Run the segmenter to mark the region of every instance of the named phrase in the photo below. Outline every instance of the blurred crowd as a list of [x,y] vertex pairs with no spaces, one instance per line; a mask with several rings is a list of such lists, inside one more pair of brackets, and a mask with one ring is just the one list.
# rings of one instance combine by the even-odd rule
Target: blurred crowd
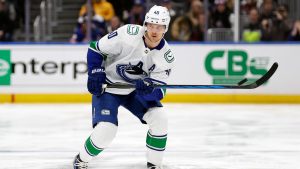
[[[209,0],[207,6],[208,11],[206,13],[203,0],[188,0],[184,1],[172,0],[152,0],[153,4],[158,4],[168,8],[171,16],[170,30],[165,36],[165,40],[176,41],[205,41],[204,37],[206,29],[223,28],[233,29],[234,23],[234,0]],[[289,17],[289,8],[287,4],[280,4],[275,0],[241,0],[240,8],[241,24],[241,40],[247,42],[272,41],[299,41],[300,31],[300,20],[293,21]],[[121,0],[117,1],[93,0],[92,39],[95,40],[116,29],[124,24],[138,24],[142,26],[146,9],[146,4],[144,0]],[[73,42],[80,42],[85,41],[85,31],[86,26],[85,22],[87,14],[86,5],[83,5],[79,13],[78,25],[70,41]]]
[[[93,16],[91,26],[91,34],[92,40],[96,40],[99,38],[125,24],[134,24],[143,25],[144,18],[147,10],[147,3],[143,0],[121,0],[115,1],[97,0],[93,0],[93,12]],[[170,31],[166,32],[165,38],[166,40],[177,41],[204,41],[204,24],[205,24],[203,3],[199,0],[191,1],[192,0],[184,1],[160,0],[152,0],[149,5],[153,5],[155,4],[164,6],[168,8],[171,16]],[[79,12],[79,16],[77,26],[69,42],[82,42],[87,41],[86,32],[87,10],[86,4],[84,4]]]
[[22,24],[20,23],[24,22],[22,20],[24,17],[24,1],[22,0],[0,0],[0,41],[11,41],[13,40],[13,36],[14,30],[18,29]]
[[242,15],[247,17],[245,19],[245,23],[243,29],[242,39],[247,42],[268,41],[299,41],[300,33],[299,20],[293,21],[289,16],[289,8],[287,4],[280,4],[273,0],[263,0],[259,4],[257,0],[245,0],[242,5]]
[[[171,16],[170,30],[165,34],[165,39],[171,41],[205,41],[205,31],[209,29],[222,28],[234,30],[234,0],[209,0],[206,8],[203,0],[147,0],[114,0],[92,0],[91,23],[91,40],[96,40],[108,33],[115,30],[125,24],[136,24],[143,25],[144,17],[148,7],[155,4],[164,6],[168,8]],[[241,32],[240,39],[245,42],[274,41],[300,41],[300,20],[293,20],[289,15],[289,8],[288,4],[281,4],[276,0],[240,0],[240,28]],[[20,27],[23,17],[24,0],[0,0],[0,41],[12,41],[13,32]],[[78,12],[77,24],[74,29],[73,35],[69,40],[71,43],[84,42],[88,41],[87,34],[88,9],[85,2]]]

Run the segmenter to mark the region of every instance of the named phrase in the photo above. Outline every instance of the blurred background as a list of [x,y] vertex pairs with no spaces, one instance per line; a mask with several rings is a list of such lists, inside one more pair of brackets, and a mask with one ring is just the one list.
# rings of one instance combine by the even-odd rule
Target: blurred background
[[[168,146],[165,160],[166,168],[191,169],[299,169],[300,146],[300,74],[300,0],[294,0],[0,0],[0,168],[11,169],[42,169],[72,168],[71,161],[92,129],[90,120],[92,115],[91,96],[86,88],[87,74],[86,55],[90,41],[95,41],[125,24],[137,24],[142,25],[146,11],[155,4],[165,6],[169,9],[171,21],[169,30],[164,37],[169,43],[176,60],[170,78],[169,84],[209,84],[236,85],[244,78],[248,78],[247,84],[257,80],[267,72],[275,61],[279,64],[278,69],[268,82],[258,88],[248,90],[196,89],[170,89],[163,100],[165,109],[169,116]],[[119,109],[119,133],[110,149],[105,151],[102,157],[91,163],[91,167],[98,168],[124,169],[145,168],[144,155],[147,126],[143,126],[124,108]]]
[[279,62],[279,69],[267,84],[254,90],[169,90],[168,94],[164,101],[181,102],[229,102],[300,103],[300,81],[295,72],[299,72],[300,34],[300,1],[296,0],[76,0],[0,0],[0,102],[86,102],[91,100],[86,88],[86,53],[89,41],[95,41],[125,24],[136,24],[143,25],[144,18],[146,11],[154,5],[161,5],[168,8],[171,16],[171,21],[169,30],[164,37],[170,44],[177,61],[170,77],[170,84],[216,84],[235,85],[241,80],[247,77],[249,84],[264,75],[274,62]]
[[107,33],[112,31],[124,24],[137,24],[142,25],[146,11],[155,4],[164,6],[168,8],[172,19],[170,25],[170,30],[164,38],[169,41],[192,42],[190,41],[198,42],[221,41],[249,42],[292,41],[299,41],[300,25],[300,2],[296,0],[184,0],[80,0],[0,0],[0,41],[7,42],[68,42],[72,43],[85,42],[99,39]]

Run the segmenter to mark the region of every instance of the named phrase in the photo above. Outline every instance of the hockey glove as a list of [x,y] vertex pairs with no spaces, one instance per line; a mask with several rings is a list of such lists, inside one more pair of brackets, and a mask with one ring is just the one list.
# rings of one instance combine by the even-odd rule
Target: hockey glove
[[158,101],[162,99],[164,95],[164,91],[159,88],[154,88],[153,85],[155,84],[159,85],[163,85],[167,83],[150,78],[145,78],[144,80],[140,79],[136,81],[135,85],[136,87],[136,91],[138,95],[143,96],[141,97],[147,101]]
[[137,94],[142,96],[145,95],[152,93],[152,92],[154,89],[153,85],[153,81],[149,78],[145,78],[147,79],[139,79],[135,81],[135,86]]
[[105,83],[106,76],[105,69],[102,67],[96,67],[98,68],[93,68],[92,70],[88,72],[88,78],[87,87],[89,92],[94,95],[99,96],[105,91],[105,88],[103,88],[103,84]]

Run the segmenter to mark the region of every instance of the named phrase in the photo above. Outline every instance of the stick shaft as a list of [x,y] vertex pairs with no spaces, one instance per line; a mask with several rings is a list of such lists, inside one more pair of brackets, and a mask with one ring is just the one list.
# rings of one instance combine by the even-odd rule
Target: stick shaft
[[[252,89],[256,88],[260,86],[269,80],[278,68],[278,64],[279,63],[275,62],[265,75],[264,75],[260,78],[254,82],[250,84],[244,85],[155,85],[154,83],[153,87],[156,88],[161,88],[180,89]],[[107,88],[113,88],[126,89],[135,88],[135,85],[133,84],[121,84],[115,83],[117,84],[111,84],[107,85]]]

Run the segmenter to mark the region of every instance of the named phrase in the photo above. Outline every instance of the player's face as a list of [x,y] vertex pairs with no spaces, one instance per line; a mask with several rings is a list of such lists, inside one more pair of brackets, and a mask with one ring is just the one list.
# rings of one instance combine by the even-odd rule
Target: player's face
[[156,42],[160,40],[163,36],[165,32],[165,28],[166,29],[164,25],[153,24],[151,23],[147,23],[147,31],[148,37],[152,42]]

